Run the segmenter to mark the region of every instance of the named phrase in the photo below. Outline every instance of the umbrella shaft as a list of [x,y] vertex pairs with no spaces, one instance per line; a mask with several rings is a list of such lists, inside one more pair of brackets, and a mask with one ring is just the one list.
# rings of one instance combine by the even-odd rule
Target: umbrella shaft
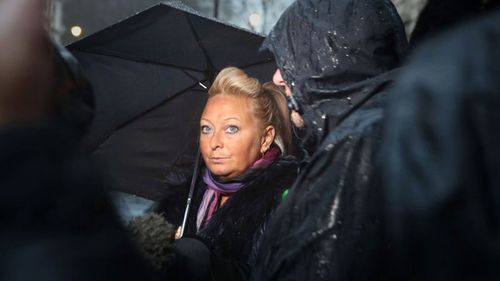
[[199,164],[201,158],[200,154],[199,145],[196,157],[194,169],[193,176],[191,180],[190,188],[187,200],[186,207],[180,232],[179,238],[182,238],[184,233],[185,228],[187,223],[187,220],[191,206],[191,204],[193,196],[197,178],[198,178]]

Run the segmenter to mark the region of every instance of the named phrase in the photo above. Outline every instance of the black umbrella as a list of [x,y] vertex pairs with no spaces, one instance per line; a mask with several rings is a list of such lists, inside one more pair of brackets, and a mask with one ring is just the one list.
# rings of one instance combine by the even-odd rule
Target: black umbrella
[[258,53],[263,37],[257,34],[202,16],[177,1],[159,4],[72,44],[67,47],[80,62],[84,74],[89,80],[95,95],[95,118],[84,143],[90,152],[107,166],[106,170],[116,189],[154,200],[160,198],[167,182],[174,184],[190,179],[184,171],[192,169],[197,153],[198,120],[206,99],[206,89],[218,71],[227,66],[237,66],[263,81],[269,80],[275,68],[271,53]]

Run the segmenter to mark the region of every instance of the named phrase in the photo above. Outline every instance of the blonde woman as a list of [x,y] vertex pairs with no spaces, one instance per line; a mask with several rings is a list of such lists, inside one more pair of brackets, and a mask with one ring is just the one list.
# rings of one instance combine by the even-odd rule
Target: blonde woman
[[[254,254],[258,249],[260,238],[271,215],[294,180],[297,172],[297,166],[293,160],[285,156],[291,152],[291,133],[289,115],[286,105],[285,95],[271,83],[261,84],[257,79],[250,77],[238,68],[230,67],[220,71],[209,91],[209,97],[200,120],[200,149],[205,166],[198,181],[193,201],[193,207],[185,231],[184,237],[191,237],[196,240],[184,238],[178,241],[178,252],[186,257],[175,262],[177,269],[184,278],[191,279],[196,278],[205,279],[206,274],[210,275],[212,280],[241,279],[234,274],[244,278],[247,267],[252,265]],[[173,206],[173,197],[166,196],[159,210],[170,218],[183,216]],[[180,220],[174,221],[170,223],[180,224]],[[186,276],[186,271],[195,275]],[[228,264],[239,265],[234,268]]]

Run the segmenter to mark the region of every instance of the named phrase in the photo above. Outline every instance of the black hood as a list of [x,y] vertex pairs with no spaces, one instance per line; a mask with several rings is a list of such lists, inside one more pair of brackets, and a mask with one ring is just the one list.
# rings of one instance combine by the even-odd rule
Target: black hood
[[[393,4],[388,0],[305,0],[295,2],[285,11],[264,42],[262,48],[267,49],[274,53],[277,64],[281,71],[284,79],[293,90],[295,95],[301,96],[311,103],[317,100],[329,98],[337,92],[352,84],[380,74],[396,67],[400,64],[407,45],[406,36],[402,22]],[[327,91],[314,91],[313,95],[307,89],[327,89]]]
[[403,24],[393,4],[388,0],[303,0],[295,2],[285,11],[264,42],[262,48],[273,52],[277,63],[287,84],[292,88],[294,99],[289,104],[301,114],[305,122],[305,127],[297,132],[305,158],[317,148],[326,134],[334,128],[346,117],[373,95],[377,93],[391,80],[393,75],[380,75],[399,66],[407,48],[407,42]]

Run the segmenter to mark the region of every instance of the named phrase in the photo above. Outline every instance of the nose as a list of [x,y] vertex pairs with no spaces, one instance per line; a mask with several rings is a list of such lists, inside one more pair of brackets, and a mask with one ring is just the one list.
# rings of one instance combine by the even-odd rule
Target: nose
[[216,132],[210,137],[210,148],[213,150],[219,149],[223,147],[223,143],[222,138],[220,133]]
[[278,67],[275,72],[273,76],[273,83],[278,86],[286,86],[285,82],[282,76],[280,69]]

